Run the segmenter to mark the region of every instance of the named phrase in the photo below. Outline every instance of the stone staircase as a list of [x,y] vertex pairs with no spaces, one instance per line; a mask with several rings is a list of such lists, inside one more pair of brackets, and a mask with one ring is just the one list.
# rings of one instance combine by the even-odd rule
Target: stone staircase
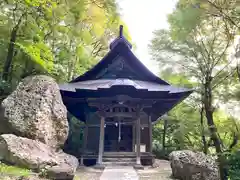
[[108,166],[134,166],[136,163],[136,153],[134,152],[107,152],[103,154],[103,165]]

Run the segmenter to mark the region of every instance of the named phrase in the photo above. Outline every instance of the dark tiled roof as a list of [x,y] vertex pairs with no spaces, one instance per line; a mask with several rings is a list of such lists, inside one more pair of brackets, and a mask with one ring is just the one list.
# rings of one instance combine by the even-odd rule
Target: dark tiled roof
[[171,93],[185,92],[190,91],[189,89],[177,87],[169,85],[163,85],[156,83],[145,81],[134,80],[128,79],[98,79],[100,80],[95,80],[83,81],[72,83],[63,84],[59,85],[61,91],[69,91],[76,92],[77,89],[95,90],[102,89],[106,89],[110,88],[114,86],[131,86],[138,90],[147,90],[151,92],[152,91],[158,91],[160,92],[167,91]]
[[168,85],[168,83],[155,75],[145,67],[141,61],[133,54],[129,45],[126,41],[121,38],[117,38],[114,42],[114,44],[112,48],[106,56],[98,63],[91,69],[82,75],[78,77],[71,81],[71,83],[73,82],[77,82],[91,80],[96,80],[98,75],[102,70],[106,68],[111,64],[112,64],[116,57],[120,56],[124,58],[127,61],[128,65],[132,67],[135,71],[141,78],[137,80],[141,80],[158,83],[159,84]]

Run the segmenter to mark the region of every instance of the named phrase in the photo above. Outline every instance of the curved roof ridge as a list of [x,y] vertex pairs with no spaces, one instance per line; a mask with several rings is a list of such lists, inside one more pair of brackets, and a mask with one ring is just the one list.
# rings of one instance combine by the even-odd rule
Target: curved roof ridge
[[[98,62],[95,66],[88,71],[87,72],[71,81],[72,82],[70,83],[75,82],[98,79],[96,77],[104,68],[108,68],[109,64],[112,64],[116,57],[121,56],[126,59],[126,63],[132,67],[139,75],[139,77],[143,77],[144,76],[145,81],[155,82],[155,83],[168,85],[170,84],[161,79],[154,74],[133,54],[127,43],[121,40],[116,43],[116,44],[104,57],[103,59]],[[143,80],[142,78],[138,80]]]

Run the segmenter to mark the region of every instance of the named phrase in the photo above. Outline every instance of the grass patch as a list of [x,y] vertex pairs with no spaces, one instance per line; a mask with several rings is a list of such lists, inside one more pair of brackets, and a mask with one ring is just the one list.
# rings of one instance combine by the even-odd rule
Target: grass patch
[[72,180],[79,180],[81,179],[77,176],[74,176],[74,179]]
[[22,176],[26,177],[30,176],[32,172],[30,170],[26,169],[13,166],[11,166],[4,164],[0,162],[0,174],[7,175],[18,176]]

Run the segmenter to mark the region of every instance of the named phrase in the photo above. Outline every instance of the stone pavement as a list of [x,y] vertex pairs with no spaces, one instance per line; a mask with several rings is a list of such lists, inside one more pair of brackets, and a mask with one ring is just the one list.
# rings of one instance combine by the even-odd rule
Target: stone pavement
[[77,173],[76,174],[76,180],[127,180],[173,180],[170,178],[171,174],[171,168],[169,162],[164,160],[158,160],[158,163],[159,167],[157,168],[147,167],[146,166],[144,170],[137,170],[137,171],[131,166],[123,166],[125,167],[120,166],[106,167],[104,171],[102,170],[98,170],[93,168],[87,167],[78,169]]
[[133,167],[129,166],[115,166],[113,167],[106,167],[103,172],[100,178],[100,180],[139,180],[137,173]]

